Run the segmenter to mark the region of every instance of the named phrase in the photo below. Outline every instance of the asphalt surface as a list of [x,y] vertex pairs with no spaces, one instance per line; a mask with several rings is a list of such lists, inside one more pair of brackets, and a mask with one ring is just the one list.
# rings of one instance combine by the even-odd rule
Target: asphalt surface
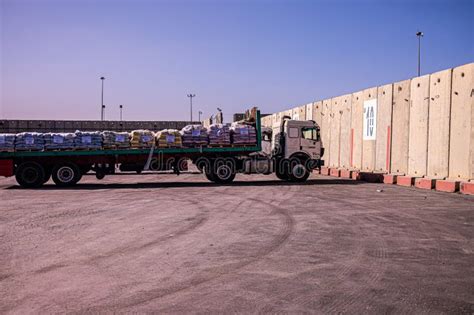
[[209,183],[200,175],[185,174],[178,177],[173,175],[111,176],[100,181],[86,175],[76,188],[60,190],[50,183],[40,190],[20,189],[12,178],[0,180],[0,313],[101,313],[124,312],[192,313],[370,313],[411,313],[415,314],[458,313],[474,313],[474,197],[316,176],[304,184],[290,184],[279,181],[273,176],[237,176],[235,185],[219,186]]

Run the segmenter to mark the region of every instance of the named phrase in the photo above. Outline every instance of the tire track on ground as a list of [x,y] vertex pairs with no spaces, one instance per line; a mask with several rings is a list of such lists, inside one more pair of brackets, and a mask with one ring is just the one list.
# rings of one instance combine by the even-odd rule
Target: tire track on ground
[[[249,202],[258,203],[275,208],[271,213],[279,216],[282,221],[282,225],[279,229],[276,236],[271,240],[269,244],[255,254],[238,262],[229,264],[223,266],[205,269],[189,280],[181,282],[166,288],[158,288],[149,290],[138,294],[129,298],[124,298],[118,303],[111,305],[105,305],[97,306],[80,310],[80,312],[101,312],[105,311],[116,310],[138,306],[152,301],[158,299],[187,290],[195,288],[201,285],[221,278],[231,273],[233,274],[237,271],[250,265],[260,260],[281,248],[287,241],[294,230],[295,221],[287,209],[267,203],[255,198],[247,197],[244,202]],[[260,195],[256,189],[253,193],[255,195]],[[235,207],[241,207],[240,203]]]

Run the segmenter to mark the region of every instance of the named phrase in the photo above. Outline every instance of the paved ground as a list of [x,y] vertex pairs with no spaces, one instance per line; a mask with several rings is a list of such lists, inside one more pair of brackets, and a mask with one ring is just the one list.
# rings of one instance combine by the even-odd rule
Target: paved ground
[[246,313],[263,312],[360,313],[474,313],[474,197],[426,191],[394,186],[362,183],[331,178],[314,177],[304,185],[286,184],[270,176],[239,176],[235,185],[219,186],[208,183],[199,175],[186,174],[179,176],[133,175],[109,177],[101,182],[88,175],[75,189],[58,189],[50,184],[39,190],[18,189],[13,179],[0,179],[0,313],[103,312],[148,312],[171,313],[194,312]]

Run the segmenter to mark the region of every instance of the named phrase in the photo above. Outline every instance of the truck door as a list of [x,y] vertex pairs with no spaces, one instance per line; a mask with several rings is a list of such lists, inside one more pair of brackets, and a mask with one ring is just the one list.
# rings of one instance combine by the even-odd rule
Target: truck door
[[300,150],[305,152],[313,159],[320,159],[320,152],[321,144],[317,130],[315,127],[301,127],[301,145]]
[[298,126],[293,126],[289,125],[287,130],[288,130],[286,139],[285,156],[285,157],[289,157],[292,153],[300,151],[300,144],[301,138],[300,134],[301,130]]

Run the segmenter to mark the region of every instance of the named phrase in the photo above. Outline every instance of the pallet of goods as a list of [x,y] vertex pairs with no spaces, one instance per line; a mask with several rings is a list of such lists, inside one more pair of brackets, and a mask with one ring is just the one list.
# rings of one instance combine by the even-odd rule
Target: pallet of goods
[[15,150],[20,151],[42,151],[44,148],[44,140],[43,135],[42,133],[32,132],[23,132],[18,134],[17,134],[15,138]]
[[183,144],[181,135],[179,131],[174,129],[166,129],[160,131],[156,133],[156,140],[157,146],[161,148],[172,147],[182,147]]
[[12,152],[14,151],[15,143],[15,134],[0,133],[0,152]]
[[102,134],[103,147],[106,149],[126,149],[130,148],[130,134],[127,132],[125,132],[103,131]]
[[98,131],[92,131],[86,132],[80,131],[76,131],[75,133],[74,144],[74,149],[79,150],[90,150],[101,149],[102,147],[102,136],[100,132]]
[[201,125],[186,125],[180,132],[180,133],[182,137],[183,146],[188,147],[204,146],[208,144],[208,137],[207,128]]
[[235,122],[231,125],[230,129],[231,139],[233,145],[252,145],[256,144],[257,140],[255,127],[251,125],[243,124]]
[[75,134],[73,133],[45,133],[43,134],[44,144],[44,149],[47,150],[63,150],[74,149],[75,143]]
[[211,126],[210,124],[208,135],[209,133],[209,145],[215,147],[224,146],[228,146],[231,144],[230,133],[230,129],[229,125],[225,124],[212,124]]
[[155,136],[153,132],[149,130],[135,130],[130,133],[130,139],[131,137],[130,143],[132,148],[151,148],[155,142]]

